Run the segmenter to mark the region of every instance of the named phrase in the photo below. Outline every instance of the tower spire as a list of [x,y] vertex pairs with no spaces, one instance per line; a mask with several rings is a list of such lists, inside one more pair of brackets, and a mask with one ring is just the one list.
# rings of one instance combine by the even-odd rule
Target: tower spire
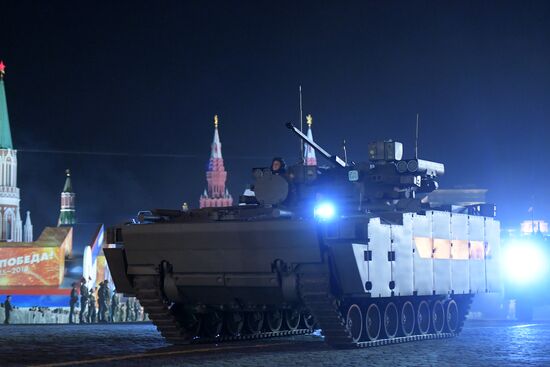
[[65,172],[66,174],[66,178],[63,190],[63,192],[72,192],[72,184],[70,174],[70,170],[68,169],[67,168]]
[[[317,164],[316,156],[315,151],[311,146],[306,143],[305,146],[304,159],[305,165],[310,166],[316,166]],[[310,113],[306,117],[306,119],[308,127],[307,137],[311,140],[313,141],[312,128],[313,119]]]
[[73,191],[70,172],[68,168],[66,171],[66,178],[62,193],[61,194],[61,206],[59,218],[58,222],[58,226],[63,225],[69,225],[76,224],[76,216],[75,199],[76,195]]
[[23,242],[32,242],[33,240],[33,227],[30,216],[30,211],[27,211],[26,214],[26,221],[25,219],[23,238]]
[[8,111],[7,107],[7,103],[4,85],[5,65],[0,59],[0,149],[13,149],[12,139],[11,134]]
[[218,159],[216,158],[222,159],[221,146],[221,144],[218,131],[219,120],[218,119],[218,115],[214,115],[214,126],[215,128],[213,140],[211,146],[211,160],[214,159]]

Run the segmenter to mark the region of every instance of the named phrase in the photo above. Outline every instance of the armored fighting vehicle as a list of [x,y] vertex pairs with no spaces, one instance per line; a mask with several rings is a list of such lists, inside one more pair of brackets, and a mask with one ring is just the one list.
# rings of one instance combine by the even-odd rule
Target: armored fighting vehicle
[[459,213],[430,207],[425,195],[436,189],[438,177],[444,173],[444,164],[418,159],[403,159],[403,145],[397,141],[383,141],[370,144],[368,161],[350,164],[330,154],[289,123],[288,128],[333,165],[325,167],[297,164],[282,172],[275,172],[270,168],[253,168],[254,196],[243,197],[239,206],[190,210],[156,210],[142,213],[136,222],[111,228],[108,233],[109,242],[117,246],[104,250],[117,291],[136,296],[160,332],[170,343],[215,342],[309,333],[320,328],[327,344],[337,347],[359,347],[413,340],[452,337],[461,331],[473,294],[499,290],[499,277],[496,259],[499,247],[499,222],[492,217],[478,215],[480,211],[470,207],[470,213]]

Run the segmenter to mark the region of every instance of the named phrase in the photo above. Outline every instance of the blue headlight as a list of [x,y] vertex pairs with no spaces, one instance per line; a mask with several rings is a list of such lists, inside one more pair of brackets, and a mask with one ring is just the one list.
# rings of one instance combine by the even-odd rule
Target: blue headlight
[[314,210],[314,217],[320,220],[329,220],[333,218],[334,218],[336,212],[335,207],[332,203],[326,202],[317,205]]
[[526,284],[540,280],[545,275],[547,263],[547,260],[544,252],[537,244],[526,241],[512,243],[504,250],[503,263],[504,268],[503,270],[509,280],[516,283]]

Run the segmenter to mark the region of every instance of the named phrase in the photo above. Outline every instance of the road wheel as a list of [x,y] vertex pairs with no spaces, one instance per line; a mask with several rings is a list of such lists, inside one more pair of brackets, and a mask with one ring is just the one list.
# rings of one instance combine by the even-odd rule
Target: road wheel
[[417,321],[417,325],[419,334],[424,335],[429,332],[430,324],[430,310],[429,305],[427,301],[423,300],[418,305],[416,316]]
[[443,301],[438,300],[434,302],[432,309],[432,323],[433,329],[436,334],[438,334],[442,333],[445,325],[446,315],[445,309],[443,305]]
[[455,300],[451,300],[447,302],[446,307],[446,325],[447,331],[451,333],[455,333],[458,329],[459,325],[459,313],[458,306]]
[[222,330],[223,326],[223,317],[222,313],[218,311],[214,311],[204,316],[204,331],[207,336],[213,338],[219,336]]
[[264,313],[260,311],[251,311],[253,312],[248,312],[246,315],[246,322],[247,328],[251,333],[252,334],[259,334],[261,331],[263,326],[264,320]]
[[381,328],[381,315],[379,307],[375,303],[371,303],[367,309],[365,319],[366,335],[369,341],[373,341],[378,339],[380,334]]
[[298,310],[294,309],[287,309],[284,314],[285,324],[288,329],[292,331],[297,329],[300,323],[300,313]]
[[411,301],[406,301],[401,308],[401,315],[400,319],[401,323],[401,329],[404,336],[409,336],[414,333],[415,323],[415,314],[413,305]]
[[225,322],[226,320],[226,329],[229,335],[232,336],[238,336],[241,334],[244,323],[244,318],[242,313],[240,312],[234,311],[236,312],[230,312],[226,313]]
[[385,306],[384,317],[384,329],[386,337],[390,339],[394,339],[397,334],[399,326],[399,315],[398,310],[394,302],[390,302]]
[[346,320],[346,329],[350,332],[353,342],[357,342],[361,339],[363,327],[363,319],[360,308],[357,304],[352,304],[348,309]]
[[281,310],[277,309],[278,310],[272,310],[267,312],[266,318],[268,330],[271,332],[275,332],[279,331],[282,325],[283,321],[283,313]]
[[304,311],[302,314],[302,318],[304,325],[306,329],[313,330],[316,322],[312,314],[308,311]]

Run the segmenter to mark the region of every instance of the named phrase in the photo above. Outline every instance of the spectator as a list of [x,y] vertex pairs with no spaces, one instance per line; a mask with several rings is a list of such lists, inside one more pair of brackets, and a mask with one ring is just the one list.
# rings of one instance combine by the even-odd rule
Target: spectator
[[104,286],[104,282],[103,281],[99,283],[99,286],[97,291],[98,311],[98,322],[102,322],[103,321],[102,316],[103,318],[103,297],[104,293],[103,290]]
[[70,295],[70,308],[69,319],[69,323],[72,324],[74,323],[74,312],[76,304],[78,300],[77,282],[76,284],[76,282],[72,284],[72,289]]
[[89,293],[88,289],[86,285],[86,279],[82,276],[80,283],[80,303],[81,307],[80,311],[79,320],[80,323],[84,323],[85,319],[85,314],[86,308],[88,301]]
[[11,304],[11,295],[7,295],[6,299],[4,303],[5,319],[4,324],[9,324],[10,322],[10,314],[13,309],[13,307]]
[[136,299],[134,301],[134,321],[140,321],[141,306],[140,306],[139,302],[136,297]]
[[110,321],[113,323],[117,321],[119,319],[118,315],[119,301],[117,293],[116,295],[116,290],[114,290],[111,301],[110,310],[111,310]]
[[96,322],[96,299],[94,294],[95,292],[95,287],[90,290],[88,301],[89,299],[88,310],[89,308],[88,317],[88,323],[92,323]]
[[110,291],[109,286],[109,282],[106,278],[103,283],[103,289],[99,291],[102,292],[102,303],[101,307],[103,311],[103,316],[102,314],[101,318],[103,322],[108,322],[109,320],[109,306],[111,299]]

